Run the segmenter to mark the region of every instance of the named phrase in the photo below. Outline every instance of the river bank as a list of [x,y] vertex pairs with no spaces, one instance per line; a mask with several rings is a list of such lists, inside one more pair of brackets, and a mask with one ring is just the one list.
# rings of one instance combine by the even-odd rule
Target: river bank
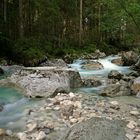
[[[92,132],[93,130],[97,131],[99,135],[94,134],[95,136],[95,140],[99,140],[104,139],[105,134],[107,140],[111,140],[113,134],[113,140],[128,140],[139,140],[140,136],[140,105],[139,98],[135,96],[139,90],[137,79],[139,75],[134,71],[130,70],[128,66],[119,66],[111,62],[114,60],[120,59],[120,56],[110,56],[105,58],[93,61],[82,60],[78,60],[66,67],[72,67],[80,73],[81,78],[71,78],[73,74],[64,71],[69,68],[62,69],[57,65],[58,68],[49,69],[49,80],[48,77],[48,68],[25,68],[19,72],[14,73],[9,79],[9,81],[14,78],[15,84],[20,84],[23,86],[25,82],[27,86],[24,87],[25,91],[29,90],[31,94],[35,94],[34,91],[39,91],[40,86],[34,86],[38,84],[45,85],[47,84],[43,82],[47,80],[52,83],[51,86],[55,85],[54,86],[58,88],[62,85],[66,84],[68,89],[72,87],[77,89],[73,89],[75,92],[63,90],[63,92],[58,90],[52,98],[46,98],[40,99],[39,103],[35,102],[29,108],[25,108],[24,112],[24,116],[12,123],[16,125],[22,122],[22,130],[15,131],[14,129],[5,131],[6,130],[1,129],[2,135],[8,135],[12,136],[17,137],[21,140],[54,140],[58,139],[63,140],[74,140],[75,138],[81,140],[85,137],[89,140],[93,140]],[[105,94],[105,88],[110,88],[106,90],[106,97],[99,96],[99,92],[103,90]],[[90,128],[87,132],[88,135],[84,134],[85,130],[82,126],[84,125]],[[48,88],[43,86],[42,91],[48,91]],[[109,132],[105,131],[108,127],[111,135],[109,135]],[[90,124],[91,121],[95,126],[93,128]],[[112,84],[116,86],[111,89],[110,91]],[[56,81],[57,81],[64,84],[57,84]],[[100,125],[93,123],[97,121]],[[38,93],[37,97],[42,97]],[[110,99],[110,93],[113,95]],[[82,128],[80,132],[79,128]],[[43,92],[46,94],[48,92]],[[115,133],[117,130],[117,134]]]

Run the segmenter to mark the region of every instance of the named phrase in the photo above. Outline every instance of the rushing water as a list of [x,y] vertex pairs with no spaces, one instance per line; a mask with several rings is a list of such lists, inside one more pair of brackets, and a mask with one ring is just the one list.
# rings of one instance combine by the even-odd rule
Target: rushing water
[[98,70],[88,70],[82,69],[82,64],[88,60],[75,60],[72,65],[71,63],[70,66],[78,71],[79,71],[80,75],[83,77],[90,77],[94,76],[100,78],[102,82],[102,85],[98,87],[85,88],[85,87],[79,89],[80,91],[88,93],[92,93],[92,94],[96,93],[104,87],[106,86],[106,81],[105,79],[110,71],[112,70],[116,70],[123,74],[127,74],[131,72],[133,70],[130,70],[128,66],[119,66],[115,64],[114,65],[111,61],[115,59],[120,58],[119,56],[108,56],[108,57],[96,60],[92,60],[92,61],[96,61],[100,62],[103,66],[105,68]]
[[[24,96],[16,90],[12,88],[6,87],[0,87],[0,105],[2,105],[4,107],[2,111],[1,113],[0,111],[0,128],[12,129],[13,130],[17,131],[21,130],[21,127],[24,131],[25,127],[26,115],[26,110],[32,108],[36,105],[39,105],[39,101],[30,100]],[[116,65],[111,63],[111,60],[118,58],[119,57],[110,56],[103,59],[95,60],[98,61],[104,66],[104,69],[100,70],[85,70],[81,68],[83,62],[87,61],[85,60],[77,60],[72,64],[70,64],[71,67],[79,71],[80,75],[83,76],[87,77],[88,76],[94,76],[102,78],[103,77],[107,77],[108,73],[112,70],[117,70],[122,73],[128,73],[132,71],[128,68],[130,67],[118,66]],[[105,86],[105,80],[103,79],[101,79],[103,84],[101,85],[103,86],[88,88],[80,88],[80,92],[81,91],[88,93],[96,93]],[[6,66],[7,74],[9,74],[10,73],[9,68],[8,70]],[[4,76],[2,77],[0,77],[0,79],[6,77]],[[93,61],[95,61],[94,59]]]
[[37,105],[35,104],[39,104],[39,101],[37,100],[30,100],[22,95],[21,93],[16,90],[12,88],[6,87],[0,87],[0,105],[4,106],[3,107],[3,109],[0,113],[0,128],[2,128],[9,129],[15,131],[25,130],[25,122],[27,118],[26,117],[27,113],[27,109],[33,108]]

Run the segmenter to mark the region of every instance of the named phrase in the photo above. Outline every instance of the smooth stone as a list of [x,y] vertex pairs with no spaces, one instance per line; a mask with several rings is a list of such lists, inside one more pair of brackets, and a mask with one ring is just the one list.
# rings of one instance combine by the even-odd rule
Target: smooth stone
[[128,134],[127,132],[126,137],[130,140],[134,140],[135,135],[133,134]]
[[0,128],[0,136],[6,135],[6,131],[4,129]]
[[90,119],[76,124],[67,131],[67,133],[65,133],[63,138],[61,139],[64,140],[126,140],[125,133],[125,123],[121,121],[117,120],[114,121],[101,118],[92,118]]
[[129,124],[128,122],[127,126],[129,129],[134,129],[137,125],[137,123],[136,122],[132,120],[133,121],[129,121]]
[[140,115],[140,113],[139,112],[134,110],[135,111],[130,111],[130,114],[136,116]]
[[30,132],[37,128],[37,123],[35,122],[30,122],[32,123],[27,124],[28,131]]
[[27,138],[27,134],[25,133],[19,132],[18,134],[17,132],[17,137],[21,140],[29,140]]
[[40,131],[36,139],[37,140],[42,140],[46,139],[46,134],[42,131]]

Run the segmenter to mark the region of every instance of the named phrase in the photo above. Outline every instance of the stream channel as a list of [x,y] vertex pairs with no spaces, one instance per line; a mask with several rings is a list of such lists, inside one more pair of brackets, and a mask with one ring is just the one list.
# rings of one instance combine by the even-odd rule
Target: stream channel
[[[33,108],[39,105],[43,102],[43,99],[29,99],[25,97],[18,91],[13,88],[9,87],[0,87],[0,105],[4,106],[3,107],[3,109],[0,113],[0,128],[10,129],[14,131],[18,131],[22,129],[23,129],[24,131],[25,127],[24,125],[27,118],[26,117],[27,112],[25,111],[31,108]],[[104,67],[104,69],[98,70],[85,70],[81,68],[83,62],[87,61],[85,60],[75,60],[73,63],[68,65],[79,71],[80,75],[83,76],[87,77],[88,76],[95,76],[99,78],[103,78],[103,80],[105,76],[107,78],[108,73],[112,70],[116,70],[122,73],[126,73],[125,74],[132,72],[130,71],[129,67],[119,66],[118,66],[110,62],[114,59],[119,58],[118,56],[108,56],[108,57],[101,59],[97,60],[93,60],[93,61],[97,61],[101,63]],[[96,94],[97,96],[98,91],[102,89],[102,88],[106,86],[106,83],[104,79],[102,82],[103,83],[102,86],[89,88],[83,88],[77,89],[80,91],[89,94]],[[128,98],[128,97],[124,98],[121,98],[121,100],[126,101],[130,100]],[[134,101],[135,103],[135,98]]]

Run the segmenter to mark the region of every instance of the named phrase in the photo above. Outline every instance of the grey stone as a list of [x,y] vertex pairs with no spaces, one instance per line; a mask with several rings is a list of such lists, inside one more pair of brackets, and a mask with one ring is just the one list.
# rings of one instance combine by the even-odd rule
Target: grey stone
[[109,72],[111,73],[108,74],[108,78],[112,79],[116,79],[120,80],[121,79],[123,75],[119,72],[117,70],[113,70]]
[[24,90],[24,94],[31,97],[50,97],[54,96],[59,92],[69,92],[70,90],[70,88],[76,88],[81,87],[82,83],[81,77],[80,77],[79,73],[72,69],[65,68],[47,67],[32,67],[28,68],[23,68],[22,70],[18,71],[15,73],[9,78],[9,82],[13,83],[14,84],[18,87]]
[[136,55],[136,53],[132,51],[127,51],[129,52],[123,52],[122,55],[122,59],[124,63],[124,65],[130,66],[135,64],[138,60],[138,56],[139,57],[137,53]]
[[126,140],[124,126],[125,128],[125,126],[124,122],[117,120],[112,121],[105,119],[95,118],[93,118],[84,122],[82,122],[73,126],[66,134],[62,140]]

